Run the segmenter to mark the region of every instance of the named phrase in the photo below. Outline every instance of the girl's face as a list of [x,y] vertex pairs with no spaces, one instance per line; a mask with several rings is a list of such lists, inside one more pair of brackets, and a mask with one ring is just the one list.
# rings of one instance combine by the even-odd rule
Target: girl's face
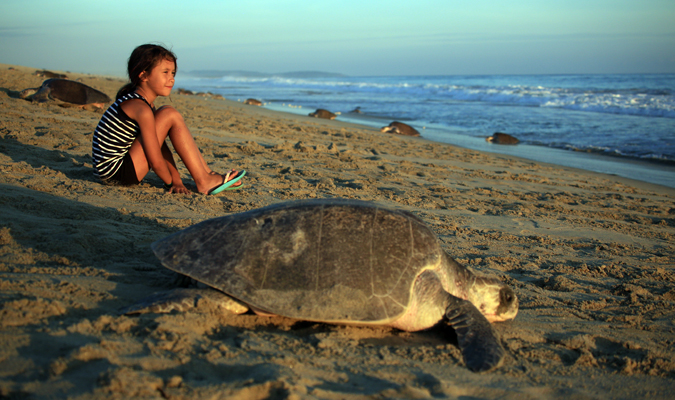
[[152,90],[157,96],[169,96],[175,82],[175,76],[176,72],[175,63],[173,60],[164,59],[151,70],[149,75],[145,76],[142,80],[142,82],[146,82],[148,88]]

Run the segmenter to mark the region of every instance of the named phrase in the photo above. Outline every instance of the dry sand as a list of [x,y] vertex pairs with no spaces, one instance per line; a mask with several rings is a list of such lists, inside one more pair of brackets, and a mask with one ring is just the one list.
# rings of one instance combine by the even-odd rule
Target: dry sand
[[[355,125],[284,114],[225,100],[176,94],[165,101],[182,111],[212,169],[246,168],[246,188],[210,198],[199,194],[166,195],[152,172],[138,188],[105,187],[93,178],[90,157],[92,133],[103,111],[64,108],[53,102],[36,104],[17,98],[18,91],[41,84],[33,68],[0,66],[0,398],[305,398],[338,399],[385,398],[502,398],[506,399],[671,398],[675,387],[675,190],[593,173],[453,147],[416,138],[393,136]],[[152,241],[199,221],[287,200],[336,197],[371,200],[410,211],[429,223],[453,258],[478,270],[498,276],[515,288],[522,308],[515,321],[495,325],[509,354],[502,369],[479,375],[466,370],[456,345],[439,330],[418,333],[296,322],[285,319],[230,315],[206,303],[190,314],[120,316],[118,310],[148,294],[173,287],[175,275],[161,266],[148,247]],[[68,74],[114,97],[122,79]],[[187,187],[195,187],[183,169]]]

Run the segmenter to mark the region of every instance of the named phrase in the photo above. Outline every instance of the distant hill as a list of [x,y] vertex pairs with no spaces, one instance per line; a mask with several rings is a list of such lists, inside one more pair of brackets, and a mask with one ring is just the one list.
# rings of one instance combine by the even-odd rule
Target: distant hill
[[198,77],[213,78],[226,76],[252,78],[265,78],[272,77],[295,78],[325,78],[346,77],[347,75],[336,73],[317,71],[300,71],[280,73],[264,73],[253,71],[247,71],[235,70],[231,71],[223,70],[196,70],[184,72],[187,75]]

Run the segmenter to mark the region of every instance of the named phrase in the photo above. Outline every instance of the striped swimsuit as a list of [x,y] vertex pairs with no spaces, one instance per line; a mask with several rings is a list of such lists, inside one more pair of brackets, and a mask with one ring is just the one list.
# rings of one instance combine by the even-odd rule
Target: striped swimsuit
[[137,122],[126,115],[126,114],[121,108],[121,104],[126,101],[133,99],[140,99],[151,105],[140,95],[134,92],[118,99],[108,108],[102,117],[94,132],[92,150],[92,158],[94,169],[94,175],[100,179],[105,181],[111,177],[118,171],[122,164],[124,158],[135,139],[140,133],[140,128]]

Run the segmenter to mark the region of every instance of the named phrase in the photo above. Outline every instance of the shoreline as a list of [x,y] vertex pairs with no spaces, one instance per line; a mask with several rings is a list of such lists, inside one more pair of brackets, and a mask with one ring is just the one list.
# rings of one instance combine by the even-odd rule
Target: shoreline
[[[654,184],[671,188],[675,188],[675,164],[669,161],[654,160],[610,155],[600,153],[578,151],[542,146],[536,146],[521,143],[515,146],[489,144],[482,138],[451,133],[450,131],[431,127],[419,129],[423,139],[438,143],[448,144],[467,149],[488,153],[513,156],[529,160],[578,169],[591,172],[617,176],[631,180]],[[341,121],[379,130],[381,126],[387,125],[392,119],[363,115],[357,115],[344,114],[337,116]],[[268,109],[280,112],[285,112],[295,115],[305,115],[308,114],[273,103]]]
[[[468,137],[460,139],[456,143],[433,139],[424,135],[431,129],[421,130],[422,136],[408,139],[426,142],[430,144],[440,144],[478,152],[488,156],[492,156],[522,161],[529,161],[555,168],[563,168],[593,175],[609,177],[623,183],[643,188],[662,188],[675,194],[675,166],[661,163],[657,161],[648,161],[629,158],[624,159],[601,154],[577,152],[561,149],[524,145],[511,146],[487,144],[483,138]],[[266,109],[271,114],[262,114],[271,116],[288,114],[288,118],[306,117],[311,121],[335,126],[358,129],[375,132],[381,134],[376,124],[369,125],[359,121],[360,117],[355,119],[341,115],[337,117],[346,119],[326,120],[308,117],[305,113],[289,110],[284,107],[268,107],[264,106],[253,110],[259,112]],[[544,150],[543,155],[532,155],[530,149]],[[594,169],[583,168],[577,165],[581,163],[595,165]],[[664,171],[655,177],[643,175],[654,171]],[[559,154],[552,161],[547,159],[551,152]],[[243,105],[243,103],[233,99],[224,99],[235,104]],[[388,125],[389,119],[382,119],[382,126]],[[583,157],[581,162],[573,162],[576,157]],[[567,163],[561,160],[565,158],[571,158],[572,162]],[[608,168],[615,168],[620,170],[609,173]],[[630,171],[628,165],[637,167],[635,171]],[[518,147],[527,149],[524,151],[515,151]],[[477,141],[481,146],[474,145]]]
[[[164,194],[161,181],[151,171],[140,185],[132,187],[105,186],[92,177],[91,138],[103,111],[59,106],[57,102],[33,103],[15,97],[21,89],[39,86],[44,79],[34,75],[35,68],[0,65],[0,264],[0,397],[56,397],[86,399],[161,397],[166,398],[454,398],[459,396],[512,399],[627,398],[670,399],[675,378],[675,350],[672,346],[675,316],[675,189],[659,185],[416,138],[389,135],[351,122],[322,120],[213,98],[175,94],[155,105],[171,104],[182,113],[211,169],[246,168],[245,187],[216,196]],[[118,311],[151,293],[175,289],[177,275],[160,265],[150,248],[152,242],[200,221],[291,200],[335,197],[371,201],[415,214],[427,224],[453,259],[481,273],[496,276],[511,286],[519,298],[520,312],[513,322],[493,324],[508,354],[502,366],[489,374],[474,374],[465,368],[454,338],[440,328],[410,333],[387,328],[343,326],[300,322],[278,317],[230,314],[212,303],[200,301],[194,311],[123,316]],[[73,78],[113,96],[124,80],[67,72]],[[186,187],[196,189],[183,164],[177,162]]]

